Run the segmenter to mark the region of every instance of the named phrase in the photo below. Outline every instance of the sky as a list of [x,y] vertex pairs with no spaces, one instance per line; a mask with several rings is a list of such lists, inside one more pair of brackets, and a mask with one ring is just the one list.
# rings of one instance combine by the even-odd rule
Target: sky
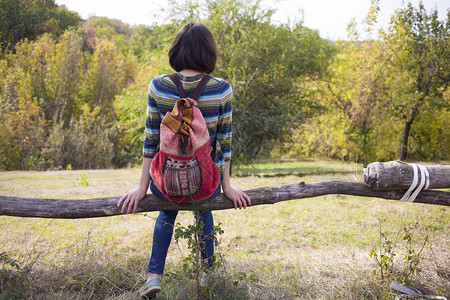
[[[347,39],[347,26],[353,18],[357,22],[361,22],[367,14],[371,5],[371,0],[262,0],[262,7],[277,10],[272,21],[279,23],[295,22],[303,19],[304,26],[313,29],[318,30],[321,37],[332,40]],[[93,15],[117,19],[132,25],[145,25],[162,24],[165,20],[165,13],[161,11],[163,0],[130,0],[122,1],[100,0],[56,0],[57,5],[65,5],[69,10],[77,12],[84,20]],[[380,0],[380,10],[378,21],[380,27],[386,27],[395,10],[404,6],[407,2],[403,0]],[[450,0],[422,0],[427,11],[438,8],[439,19],[444,19],[450,6]],[[416,8],[421,0],[409,0]]]

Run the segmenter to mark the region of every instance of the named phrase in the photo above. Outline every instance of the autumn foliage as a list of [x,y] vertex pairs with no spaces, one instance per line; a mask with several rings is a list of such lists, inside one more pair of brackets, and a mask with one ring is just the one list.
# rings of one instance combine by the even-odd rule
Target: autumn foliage
[[[233,158],[235,163],[245,163],[259,157],[323,157],[364,161],[403,159],[438,160],[449,159],[450,106],[448,85],[450,78],[450,19],[438,20],[437,11],[427,12],[422,5],[416,8],[408,4],[394,14],[390,25],[379,32],[374,30],[379,4],[375,0],[365,21],[349,25],[349,40],[332,42],[321,38],[318,32],[305,27],[299,22],[276,26],[272,21],[273,11],[262,9],[257,1],[230,0],[200,4],[194,1],[186,2],[185,7],[175,6],[168,12],[168,24],[132,27],[119,21],[101,17],[90,17],[87,21],[50,0],[17,1],[0,0],[2,11],[10,11],[8,17],[0,18],[0,40],[2,51],[0,59],[0,169],[97,168],[120,167],[137,163],[141,157],[142,140],[146,110],[147,85],[154,76],[172,72],[168,64],[167,52],[173,37],[180,25],[189,20],[201,21],[211,29],[217,41],[220,59],[214,76],[225,78],[232,84],[234,92],[233,131]],[[37,23],[29,23],[28,16],[36,16]]]

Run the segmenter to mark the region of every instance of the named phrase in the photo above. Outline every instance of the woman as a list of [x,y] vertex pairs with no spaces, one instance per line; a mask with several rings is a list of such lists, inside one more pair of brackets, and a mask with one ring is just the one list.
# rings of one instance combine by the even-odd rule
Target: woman
[[[221,171],[223,192],[233,203],[235,208],[245,208],[251,204],[249,197],[242,191],[231,186],[230,181],[231,140],[232,132],[231,121],[232,117],[232,89],[227,81],[211,77],[207,83],[197,102],[206,122],[210,136],[211,157]],[[169,62],[179,77],[183,87],[188,95],[193,91],[204,75],[212,73],[215,69],[217,58],[217,50],[214,38],[209,29],[204,24],[188,23],[182,27],[177,34],[169,51]],[[167,75],[162,75],[152,81],[149,88],[146,125],[143,154],[143,166],[139,186],[121,197],[118,204],[122,212],[135,212],[139,201],[145,196],[151,181],[150,167],[152,159],[158,149],[161,120],[167,112],[172,110],[176,100],[180,98],[178,89]],[[165,261],[172,236],[177,211],[161,211],[155,225],[152,253],[148,269],[150,275],[140,295],[144,297],[155,296],[161,289],[159,277],[163,274]],[[203,211],[200,216],[204,224],[203,233],[200,237],[203,241],[201,254],[207,268],[212,266],[214,250],[214,242],[212,238],[208,238],[213,229],[213,217],[211,211]],[[153,193],[154,186],[152,183],[151,188]]]

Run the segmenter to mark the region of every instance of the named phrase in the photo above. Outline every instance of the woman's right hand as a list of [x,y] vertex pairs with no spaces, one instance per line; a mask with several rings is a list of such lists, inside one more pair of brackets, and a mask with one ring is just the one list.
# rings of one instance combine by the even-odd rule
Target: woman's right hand
[[116,207],[120,207],[122,204],[121,213],[123,213],[126,209],[126,214],[129,214],[132,210],[135,214],[139,201],[145,197],[147,189],[139,187],[127,193],[121,197]]
[[231,200],[235,209],[239,208],[240,209],[244,208],[246,210],[247,206],[251,205],[251,201],[248,195],[244,192],[241,190],[230,185],[225,185],[224,184],[223,189],[225,196]]

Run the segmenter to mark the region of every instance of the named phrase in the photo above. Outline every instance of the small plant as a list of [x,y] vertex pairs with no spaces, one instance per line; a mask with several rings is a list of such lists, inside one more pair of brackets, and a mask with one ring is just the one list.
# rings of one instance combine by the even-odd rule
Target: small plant
[[419,266],[422,257],[422,253],[425,246],[428,240],[428,234],[425,238],[421,248],[418,252],[413,248],[413,244],[414,240],[413,240],[418,223],[417,222],[412,226],[408,228],[406,225],[403,229],[404,231],[403,240],[406,241],[406,254],[403,259],[405,265],[402,271],[401,276],[401,280],[403,284],[409,285],[413,277],[420,274],[422,270]]
[[[371,249],[369,256],[374,259],[377,264],[379,268],[380,274],[380,279],[383,281],[389,277],[392,274],[393,270],[394,259],[396,255],[395,250],[395,241],[394,243],[389,240],[385,234],[382,229],[382,224],[387,220],[381,219],[379,221],[378,233],[379,237],[378,244],[375,248]],[[374,269],[373,274],[375,275],[378,273]]]
[[88,186],[92,184],[88,181],[88,175],[86,172],[82,174],[80,179],[76,180],[77,181],[72,181],[73,186],[74,185],[81,186]]
[[[201,288],[200,287],[200,276],[202,272],[208,272],[212,269],[207,269],[202,266],[201,257],[201,248],[203,243],[206,242],[199,240],[203,230],[204,224],[200,217],[200,212],[194,211],[195,223],[186,227],[182,227],[178,223],[174,233],[175,239],[178,243],[181,238],[187,240],[188,247],[190,250],[190,254],[183,258],[183,272],[193,272],[197,283],[197,287]],[[218,235],[222,234],[223,232],[220,226],[222,224],[220,223],[216,226],[214,226],[213,230],[208,238],[217,239]],[[220,266],[220,262],[215,260],[214,256],[214,261],[213,268]]]
[[[422,271],[419,266],[422,256],[423,250],[428,240],[428,235],[426,236],[422,245],[419,251],[414,250],[414,242],[415,231],[418,225],[418,221],[411,227],[401,226],[393,242],[390,240],[382,229],[382,225],[386,220],[383,219],[379,221],[378,233],[379,237],[378,243],[370,252],[369,256],[375,260],[379,268],[380,279],[383,281],[391,276],[394,272],[394,259],[396,256],[398,247],[397,242],[400,236],[406,243],[405,247],[406,253],[403,259],[404,264],[399,266],[400,272],[400,281],[404,284],[409,285],[413,277],[417,275]],[[377,273],[377,269],[372,272],[375,276]]]
[[21,291],[21,287],[23,283],[23,280],[29,272],[29,268],[22,268],[17,260],[11,258],[5,251],[0,254],[0,299],[22,299],[23,295]]
[[248,289],[249,284],[253,283],[257,283],[259,280],[258,276],[254,274],[247,275],[245,272],[242,272],[240,271],[234,279],[235,284],[240,284],[241,288]]

